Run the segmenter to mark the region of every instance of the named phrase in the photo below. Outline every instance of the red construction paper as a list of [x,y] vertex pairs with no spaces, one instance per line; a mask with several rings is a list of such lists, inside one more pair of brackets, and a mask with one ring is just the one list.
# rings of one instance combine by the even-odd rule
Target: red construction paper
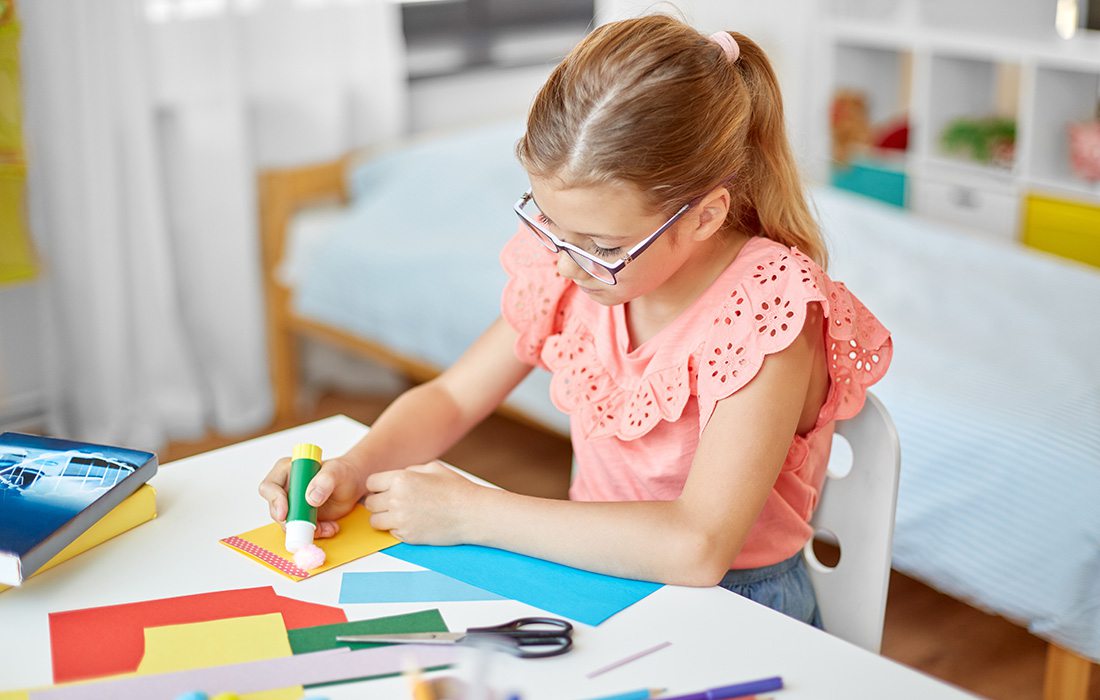
[[59,683],[136,671],[144,653],[144,628],[149,627],[197,622],[277,612],[282,614],[286,628],[291,629],[347,622],[346,614],[339,608],[301,601],[276,595],[271,586],[221,591],[117,605],[49,613],[49,621],[54,683]]

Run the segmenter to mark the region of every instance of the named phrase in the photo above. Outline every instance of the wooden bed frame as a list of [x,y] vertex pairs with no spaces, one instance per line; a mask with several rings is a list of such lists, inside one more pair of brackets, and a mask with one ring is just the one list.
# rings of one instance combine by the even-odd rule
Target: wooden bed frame
[[[258,187],[263,274],[268,324],[268,343],[276,421],[291,422],[298,414],[298,394],[300,379],[298,342],[302,337],[327,343],[396,370],[414,382],[424,382],[438,375],[442,368],[396,352],[374,341],[295,314],[290,305],[290,291],[278,279],[277,268],[284,255],[289,224],[296,211],[323,203],[347,203],[346,172],[354,157],[349,155],[337,160],[293,168],[265,170],[260,173]],[[1093,664],[1090,660],[1053,643],[1048,643],[1043,700],[1087,700],[1090,672]],[[507,405],[498,410],[501,415],[559,436],[558,431]]]

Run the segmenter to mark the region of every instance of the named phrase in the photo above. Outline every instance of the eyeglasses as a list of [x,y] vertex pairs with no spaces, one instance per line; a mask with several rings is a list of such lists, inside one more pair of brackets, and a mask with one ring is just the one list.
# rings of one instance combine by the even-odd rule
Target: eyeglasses
[[667,221],[663,225],[632,248],[614,263],[607,263],[588,252],[560,239],[540,226],[536,219],[544,217],[534,200],[530,189],[514,205],[515,212],[545,248],[554,253],[564,251],[583,270],[596,279],[608,285],[616,285],[616,276],[628,263],[632,262],[666,231],[692,206],[691,202],[684,205]]

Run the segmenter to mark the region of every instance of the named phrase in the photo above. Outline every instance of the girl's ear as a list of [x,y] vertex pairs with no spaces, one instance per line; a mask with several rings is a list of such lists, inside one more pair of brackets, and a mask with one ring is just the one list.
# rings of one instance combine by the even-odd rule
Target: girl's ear
[[708,239],[720,230],[724,224],[731,202],[731,197],[729,192],[723,185],[715,188],[703,196],[695,207],[697,214],[692,220],[697,224],[691,234],[694,240],[701,241]]

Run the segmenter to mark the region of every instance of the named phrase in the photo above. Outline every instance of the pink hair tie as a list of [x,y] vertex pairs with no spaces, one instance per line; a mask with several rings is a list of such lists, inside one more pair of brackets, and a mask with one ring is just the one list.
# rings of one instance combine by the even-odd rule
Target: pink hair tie
[[720,46],[726,54],[728,59],[731,63],[737,61],[740,53],[739,46],[736,41],[730,33],[726,31],[719,31],[710,35],[709,39]]

